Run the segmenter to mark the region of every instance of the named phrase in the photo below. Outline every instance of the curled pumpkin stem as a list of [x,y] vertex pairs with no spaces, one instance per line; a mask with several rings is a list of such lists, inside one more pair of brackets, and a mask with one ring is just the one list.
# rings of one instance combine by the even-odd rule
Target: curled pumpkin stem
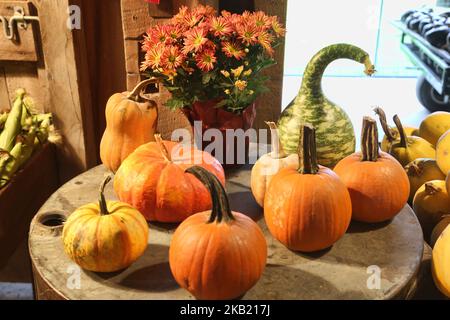
[[377,125],[375,120],[369,117],[364,117],[363,121],[362,136],[361,143],[362,157],[361,161],[369,161],[376,162],[379,156],[378,135]]
[[387,122],[386,115],[383,109],[379,107],[375,107],[374,111],[378,116],[383,130],[386,136],[387,139],[391,144],[395,139],[394,135],[393,137],[392,129],[388,126]]
[[106,176],[100,187],[99,192],[99,203],[100,211],[101,215],[108,215],[110,214],[107,208],[107,203],[104,195],[104,191],[107,184],[112,180],[112,176],[111,175],[107,175],[109,176]]
[[398,115],[395,115],[393,118],[395,124],[397,128],[400,135],[400,147],[407,148],[407,137],[402,124]]
[[145,80],[137,84],[135,88],[128,94],[127,99],[137,101],[139,100],[141,91],[150,84],[154,84],[158,82],[159,81],[155,78],[152,78]]
[[172,160],[169,152],[162,139],[161,134],[156,134],[154,135],[156,142],[160,149],[162,154],[166,161],[171,162]]
[[318,166],[316,146],[315,131],[314,127],[310,124],[302,124],[300,127],[300,136],[298,150],[299,161],[299,165],[298,172],[302,174],[317,174],[319,170],[319,166]]
[[286,154],[282,146],[281,142],[279,138],[277,125],[273,122],[266,122],[270,129],[271,135],[271,139],[272,157],[276,159],[285,158]]

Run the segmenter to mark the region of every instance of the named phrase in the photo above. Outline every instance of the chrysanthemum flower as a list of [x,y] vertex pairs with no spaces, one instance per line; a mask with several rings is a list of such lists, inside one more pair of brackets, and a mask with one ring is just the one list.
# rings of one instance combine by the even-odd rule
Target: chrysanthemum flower
[[225,70],[222,70],[220,71],[223,76],[227,78],[231,77],[230,76],[230,73],[229,72]]
[[239,89],[241,91],[243,91],[247,86],[247,81],[242,80],[238,80],[236,81],[235,82],[235,87]]
[[196,55],[196,59],[197,65],[201,70],[206,72],[210,71],[214,69],[214,65],[217,61],[217,59],[213,50],[204,50],[204,51]]
[[162,44],[158,44],[147,50],[145,57],[145,61],[142,63],[141,70],[145,70],[148,68],[157,69],[161,67],[162,65],[162,59],[165,49],[164,45]]
[[277,37],[281,37],[285,35],[286,32],[285,27],[284,29],[276,16],[273,16],[269,18],[271,22],[271,26],[274,32]]
[[186,19],[187,15],[188,15],[189,11],[188,7],[183,5],[183,6],[180,7],[179,11],[171,20],[172,23],[175,24],[183,23]]
[[210,27],[210,31],[212,31],[215,37],[216,35],[217,37],[230,35],[233,31],[233,29],[231,25],[225,18],[221,17],[212,17],[209,21]]
[[237,42],[233,41],[224,41],[226,42],[222,42],[222,50],[228,58],[229,57],[234,57],[235,59],[240,60],[246,55],[243,49],[242,48]]
[[197,5],[193,11],[194,14],[207,17],[210,16],[215,16],[217,12],[216,11],[212,6],[204,5]]
[[174,46],[170,46],[165,49],[161,61],[163,68],[171,70],[174,70],[181,66],[185,59],[185,55],[183,55],[180,51],[178,47]]
[[258,42],[270,56],[272,56],[274,52],[273,47],[272,49],[272,44],[274,40],[274,38],[270,33],[266,32],[263,32],[259,34],[257,38]]
[[242,73],[244,69],[244,66],[241,66],[235,69],[231,69],[231,71],[235,78],[241,77],[240,76]]
[[272,26],[272,22],[268,16],[262,11],[257,11],[259,12],[255,12],[252,16],[251,19],[257,28],[264,30],[270,29],[269,28]]
[[183,53],[187,54],[190,52],[199,52],[208,41],[207,37],[206,39],[207,32],[204,28],[200,27],[196,27],[187,32],[186,37],[184,41],[184,44]]
[[249,45],[254,44],[257,42],[258,30],[257,30],[255,25],[249,22],[245,22],[236,26],[238,37],[244,44]]

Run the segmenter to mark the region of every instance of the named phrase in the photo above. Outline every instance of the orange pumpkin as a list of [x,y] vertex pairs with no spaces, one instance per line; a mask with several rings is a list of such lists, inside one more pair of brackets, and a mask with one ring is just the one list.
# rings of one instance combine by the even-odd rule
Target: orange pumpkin
[[131,92],[118,93],[111,96],[107,103],[105,112],[106,116],[106,129],[103,135],[100,146],[100,156],[103,164],[112,172],[116,172],[123,160],[140,145],[153,141],[157,123],[158,113],[156,102],[149,100],[145,100],[140,97],[140,93],[145,86],[156,81],[153,79],[149,79],[138,84],[135,89]]
[[184,145],[169,141],[162,141],[160,135],[154,135],[157,141],[146,144],[137,149],[124,161],[115,175],[114,188],[120,200],[130,204],[141,212],[148,221],[169,222],[173,223],[180,222],[195,213],[211,209],[212,203],[208,192],[204,185],[191,175],[184,173],[186,169],[198,164],[216,175],[224,185],[225,179],[224,171],[220,163],[208,153],[197,150],[193,145]]
[[210,191],[214,209],[198,213],[186,219],[177,229],[172,238],[169,253],[169,261],[172,274],[179,285],[190,292],[198,299],[233,299],[241,296],[256,284],[260,278],[266,265],[267,255],[267,243],[261,230],[255,222],[244,214],[231,211],[228,199],[224,189],[219,180],[204,168],[196,166],[186,170],[201,180]]
[[410,187],[408,177],[400,163],[390,155],[379,150],[378,141],[378,135],[376,121],[368,117],[364,117],[361,145],[361,152],[357,152],[345,158],[338,163],[334,170],[345,184],[349,190],[352,203],[352,216],[354,220],[365,222],[380,222],[392,219],[405,205],[408,199]]
[[269,230],[273,236],[291,250],[310,252],[324,249],[332,245],[345,234],[351,219],[351,204],[348,190],[338,177],[331,169],[318,165],[315,144],[315,130],[310,124],[301,125],[299,152],[299,166],[285,168],[279,171],[272,179],[267,190],[264,203],[264,215]]

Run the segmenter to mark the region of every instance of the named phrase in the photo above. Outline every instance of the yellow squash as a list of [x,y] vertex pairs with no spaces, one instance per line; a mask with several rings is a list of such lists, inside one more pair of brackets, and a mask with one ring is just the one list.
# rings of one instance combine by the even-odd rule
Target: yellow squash
[[[398,129],[395,127],[391,127],[387,124],[386,115],[383,109],[378,107],[373,110],[378,116],[383,130],[385,134],[382,140],[381,145],[381,150],[385,152],[389,152],[393,143],[400,140],[400,135]],[[419,130],[414,127],[404,127],[404,129],[406,136],[419,136]]]
[[421,225],[424,235],[425,240],[429,241],[432,231],[445,215],[450,214],[450,200],[445,185],[445,181],[441,180],[434,180],[424,184],[417,191],[413,201],[413,209]]
[[400,134],[400,141],[393,144],[389,153],[393,156],[404,166],[413,161],[419,158],[430,158],[435,159],[435,155],[436,151],[433,145],[423,139],[419,137],[411,136],[407,136],[404,130],[400,120],[396,114],[394,120]]
[[444,174],[447,174],[450,170],[450,130],[447,130],[440,138],[436,146],[436,157],[437,163],[439,167]]
[[118,93],[111,96],[106,105],[106,129],[102,138],[100,146],[100,156],[103,163],[111,172],[116,172],[123,161],[131,153],[138,147],[149,142],[154,141],[154,136],[156,129],[158,114],[157,106],[155,102],[141,98],[140,94],[144,87],[156,81],[152,79],[148,79],[138,84],[135,89],[131,92]]
[[441,220],[436,226],[433,230],[430,239],[430,246],[433,248],[437,240],[449,224],[450,226],[450,215],[445,215]]
[[441,234],[434,246],[432,256],[432,273],[434,281],[438,289],[445,295],[450,299],[450,226],[447,226],[445,230]]
[[427,116],[422,122],[419,129],[419,135],[433,145],[437,145],[436,144],[438,140],[446,131],[450,129],[450,113],[448,112],[438,111],[440,112],[435,112]]
[[278,130],[274,122],[267,122],[271,132],[271,144],[272,152],[264,155],[256,162],[252,169],[251,176],[251,189],[257,203],[263,208],[265,194],[271,180],[274,175],[284,168],[292,165],[294,166],[298,166],[298,156],[294,154],[288,155],[285,153],[278,136]]
[[77,209],[70,215],[64,226],[63,233],[64,250],[69,257],[83,269],[98,272],[114,272],[127,268],[144,253],[148,242],[148,224],[140,212],[125,203],[114,201],[106,202],[104,195],[105,185],[112,179],[109,175],[101,185],[99,203],[88,204]]
[[410,189],[409,202],[412,203],[414,196],[418,189],[428,181],[437,180],[445,180],[445,175],[441,171],[437,165],[436,160],[428,158],[420,158],[413,161],[406,166],[405,170],[408,176],[410,184]]

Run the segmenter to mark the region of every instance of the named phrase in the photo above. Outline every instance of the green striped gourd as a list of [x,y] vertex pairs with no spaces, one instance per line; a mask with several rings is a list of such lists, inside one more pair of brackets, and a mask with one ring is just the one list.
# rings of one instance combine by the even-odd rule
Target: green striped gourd
[[321,82],[324,72],[328,65],[335,60],[344,58],[354,60],[365,65],[365,74],[370,76],[375,72],[374,67],[367,53],[358,47],[347,44],[335,44],[324,48],[317,53],[308,64],[304,74],[302,85],[297,96],[281,114],[278,124],[280,139],[287,154],[296,153],[299,139],[300,125],[304,123],[311,123],[316,130],[317,148],[317,154],[320,164],[332,168],[343,158],[355,152],[355,135],[353,126],[347,114],[339,107],[325,97],[322,91]]

